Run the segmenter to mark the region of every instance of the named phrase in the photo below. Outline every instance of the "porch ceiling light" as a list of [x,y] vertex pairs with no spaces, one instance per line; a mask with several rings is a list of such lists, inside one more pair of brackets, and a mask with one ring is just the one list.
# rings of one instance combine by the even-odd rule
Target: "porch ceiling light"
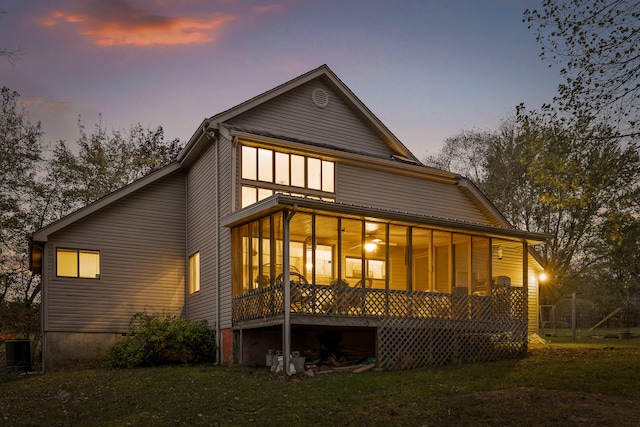
[[365,251],[370,252],[372,252],[376,250],[377,248],[377,244],[374,242],[368,242],[364,244]]

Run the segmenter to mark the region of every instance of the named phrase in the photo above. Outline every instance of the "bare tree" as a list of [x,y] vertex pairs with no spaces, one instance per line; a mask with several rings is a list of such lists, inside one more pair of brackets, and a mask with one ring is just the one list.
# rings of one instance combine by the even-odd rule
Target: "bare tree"
[[606,120],[623,135],[631,136],[640,134],[638,115],[640,108],[640,0],[544,0],[541,10],[525,10],[524,21],[535,28],[537,41],[541,44],[541,57],[551,63],[560,65],[564,83],[560,84],[556,103],[565,110],[591,115]]

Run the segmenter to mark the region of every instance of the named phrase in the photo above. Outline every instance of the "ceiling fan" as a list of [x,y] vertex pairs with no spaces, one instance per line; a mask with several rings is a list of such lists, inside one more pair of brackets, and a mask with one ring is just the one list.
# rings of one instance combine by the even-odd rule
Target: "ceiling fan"
[[[392,242],[388,243],[381,239],[376,237],[371,236],[367,236],[365,240],[364,248],[366,252],[372,252],[376,250],[378,246],[382,246],[386,245],[391,246],[397,246],[397,244]],[[360,244],[353,246],[350,250],[356,249],[362,245]]]

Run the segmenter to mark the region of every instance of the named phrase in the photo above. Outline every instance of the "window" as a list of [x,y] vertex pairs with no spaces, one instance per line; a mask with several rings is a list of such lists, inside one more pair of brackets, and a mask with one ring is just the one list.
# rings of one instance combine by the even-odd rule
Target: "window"
[[56,252],[56,268],[58,277],[92,278],[96,279],[100,278],[100,252],[88,250],[68,249],[58,248]]
[[[334,162],[302,155],[279,152],[264,148],[241,146],[241,176],[242,180],[241,199],[241,207],[244,208],[276,193],[296,195],[328,201],[334,201],[333,197],[328,197],[320,193],[335,193],[335,167]],[[291,191],[292,187],[296,187],[295,193]]]
[[189,294],[192,294],[200,290],[200,254],[201,253],[197,252],[189,257],[189,276],[188,280]]

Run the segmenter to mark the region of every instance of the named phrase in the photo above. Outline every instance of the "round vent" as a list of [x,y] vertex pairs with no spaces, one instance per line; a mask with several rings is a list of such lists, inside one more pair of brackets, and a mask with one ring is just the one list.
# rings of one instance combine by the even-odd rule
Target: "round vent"
[[313,102],[317,107],[322,108],[326,107],[327,106],[329,101],[329,97],[326,91],[320,88],[317,88],[313,90],[312,94],[312,98]]

